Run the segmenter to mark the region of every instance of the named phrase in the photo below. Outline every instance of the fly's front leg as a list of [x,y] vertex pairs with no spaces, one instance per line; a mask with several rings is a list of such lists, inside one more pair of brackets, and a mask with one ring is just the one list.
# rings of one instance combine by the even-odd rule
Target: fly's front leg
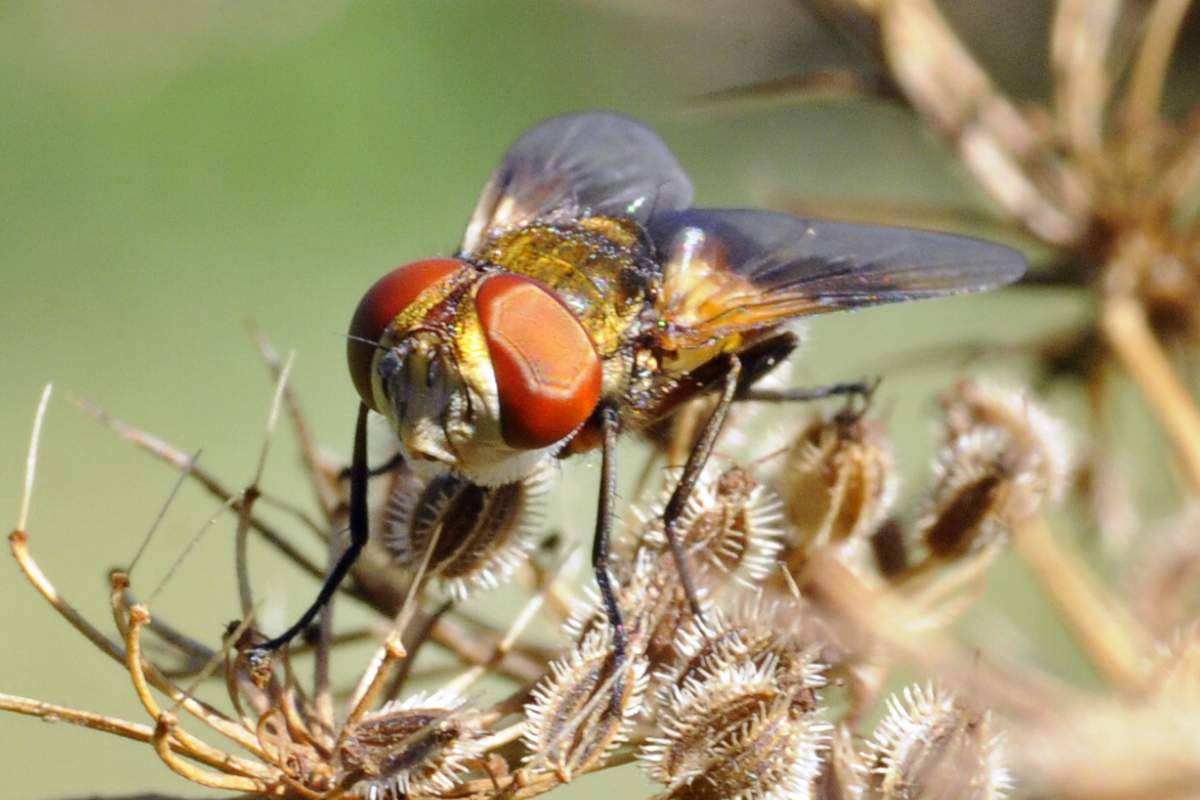
[[617,410],[610,405],[604,405],[599,409],[602,428],[602,461],[596,524],[593,544],[592,563],[607,618],[613,631],[613,646],[615,669],[619,670],[623,664],[626,652],[626,636],[623,621],[608,569],[609,550],[616,493],[616,458],[617,438],[620,420]]
[[369,518],[367,506],[368,469],[367,460],[367,425],[368,407],[360,403],[355,432],[352,462],[350,470],[350,499],[349,506],[350,542],[325,580],[315,600],[299,619],[278,637],[254,647],[251,653],[252,661],[263,661],[272,653],[289,644],[292,639],[307,628],[335,593],[364,548],[368,540]]
[[706,422],[696,443],[689,455],[681,475],[666,505],[663,515],[664,532],[693,615],[701,617],[701,611],[688,561],[676,527],[687,502],[705,466],[726,419],[729,409],[737,395],[742,362],[736,354],[728,354],[728,368],[725,373],[723,390],[716,408]]

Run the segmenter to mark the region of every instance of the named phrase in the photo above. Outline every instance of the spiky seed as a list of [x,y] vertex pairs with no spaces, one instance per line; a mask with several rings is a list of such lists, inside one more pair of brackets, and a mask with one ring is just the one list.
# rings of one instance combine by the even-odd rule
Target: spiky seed
[[533,700],[525,706],[526,724],[524,742],[529,752],[526,769],[556,772],[564,782],[602,764],[625,739],[634,720],[640,712],[647,681],[645,660],[636,656],[627,658],[618,668],[612,650],[612,628],[598,627],[587,634],[581,644],[566,655],[552,663],[550,673],[533,689]]
[[859,416],[843,414],[815,417],[794,439],[785,457],[778,484],[791,530],[787,538],[788,562],[795,566],[811,548],[866,537],[878,526],[889,511],[896,495],[897,477],[890,443],[880,422]]
[[457,777],[466,770],[465,762],[478,756],[476,745],[482,730],[476,713],[466,707],[462,698],[444,693],[430,695],[418,694],[370,713],[351,725],[343,735],[337,750],[340,784],[351,786],[350,794],[372,800],[400,800],[413,794],[444,792],[453,788]]
[[854,748],[851,731],[847,725],[839,724],[835,729],[831,738],[830,746],[826,751],[820,775],[814,785],[813,800],[859,800],[864,797],[867,781],[867,768]]
[[680,685],[665,687],[667,698],[658,712],[659,735],[649,738],[638,755],[651,778],[667,786],[664,797],[698,799],[760,800],[810,796],[812,782],[820,770],[821,754],[828,737],[829,725],[813,714],[797,712],[789,695],[776,684],[778,664],[770,658],[760,665],[746,659]]
[[983,429],[970,432],[954,439],[939,452],[934,468],[935,478],[917,522],[917,532],[931,554],[940,558],[957,558],[982,549],[1000,540],[1010,528],[1006,507],[1012,488],[1010,477],[1015,466],[1007,449],[1010,442],[1002,432],[994,429]]
[[533,535],[537,518],[537,505],[546,485],[545,473],[541,472],[524,481],[497,487],[480,487],[452,474],[438,475],[427,480],[411,475],[399,480],[389,500],[388,525],[385,541],[398,563],[411,567],[419,563],[436,535],[436,542],[428,569],[429,574],[438,578],[449,595],[460,601],[476,590],[494,588],[505,580],[528,556],[534,546]]
[[962,380],[942,399],[948,441],[981,429],[995,429],[1004,433],[1010,441],[1010,450],[1015,470],[1026,476],[1022,493],[1013,500],[1025,501],[1023,505],[1014,505],[1012,512],[1028,517],[1036,514],[1044,503],[1057,503],[1066,491],[1073,471],[1073,457],[1067,429],[1060,421],[1048,414],[1027,390],[994,385],[974,380]]
[[654,676],[661,687],[658,692],[659,705],[666,705],[670,700],[669,692],[690,685],[701,684],[742,662],[752,663],[758,666],[773,665],[774,682],[781,695],[790,698],[793,710],[802,713],[814,711],[820,702],[818,691],[825,683],[825,667],[818,658],[819,647],[805,641],[786,625],[773,623],[777,616],[763,603],[745,604],[731,619],[715,610],[681,628],[675,640],[676,661],[669,668],[661,670]]
[[889,578],[903,573],[909,564],[909,555],[904,528],[900,521],[894,517],[889,517],[882,522],[870,536],[870,546],[876,568],[882,576]]
[[[781,506],[777,497],[757,482],[751,474],[735,466],[718,474],[713,470],[706,470],[691,493],[676,527],[677,534],[702,576],[721,583],[728,575],[747,586],[758,582],[774,567],[780,547]],[[661,501],[645,511],[634,511],[641,525],[637,535],[640,547],[662,552],[667,545],[661,518],[669,491],[675,485],[671,481]]]
[[1028,394],[1020,391],[988,387],[972,381],[962,381],[944,398],[946,441],[935,460],[934,482],[924,502],[915,529],[933,556],[940,558],[958,558],[983,549],[1003,538],[1012,528],[1037,514],[1047,503],[1059,500],[1064,492],[1070,475],[1070,458],[1063,426],[1040,409]]
[[[691,621],[692,614],[671,554],[660,550],[644,548],[637,552],[631,569],[621,564],[616,565],[617,601],[622,611],[628,651],[646,657],[649,668],[657,670],[674,660],[676,635],[679,629]],[[567,635],[580,644],[596,630],[610,626],[595,589],[590,589],[590,600],[580,605],[569,617],[565,626]],[[707,614],[711,606],[703,586],[697,589],[702,612]]]
[[889,698],[887,714],[877,727],[864,760],[871,772],[870,785],[872,796],[884,800],[991,800],[1004,797],[1010,786],[1010,779],[1003,763],[1002,738],[993,731],[989,712],[969,709],[948,692],[931,685],[907,687],[900,695]]

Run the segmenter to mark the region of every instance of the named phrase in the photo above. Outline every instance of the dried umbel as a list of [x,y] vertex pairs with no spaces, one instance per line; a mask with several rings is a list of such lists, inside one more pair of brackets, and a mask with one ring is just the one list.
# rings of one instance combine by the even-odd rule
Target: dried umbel
[[889,698],[887,716],[879,723],[864,759],[870,773],[869,797],[873,800],[989,800],[1004,797],[1011,781],[1003,764],[1002,739],[993,729],[989,713],[972,709],[941,688],[931,686],[909,686],[900,695]]
[[[990,640],[984,615],[979,643],[962,642],[944,625],[943,607],[988,573],[990,558],[947,564],[934,554],[929,572],[904,566],[890,582],[847,560],[848,549],[831,540],[795,575],[776,562],[775,578],[747,587],[702,557],[719,535],[696,536],[688,554],[705,580],[699,617],[691,613],[672,554],[656,534],[657,520],[643,520],[629,556],[611,562],[626,627],[623,659],[606,615],[593,605],[557,640],[546,639],[580,601],[585,583],[567,567],[584,559],[542,548],[533,553],[508,590],[523,596],[511,619],[490,623],[473,607],[449,603],[421,579],[410,582],[398,607],[395,589],[376,594],[391,568],[346,587],[377,616],[369,629],[333,627],[334,614],[303,643],[265,662],[252,648],[266,637],[254,628],[254,593],[246,563],[238,560],[245,617],[216,652],[151,619],[125,575],[116,575],[111,598],[118,636],[112,639],[84,621],[31,560],[24,511],[10,540],[20,568],[39,593],[90,641],[123,666],[152,723],[140,724],[0,694],[0,709],[84,725],[148,743],[163,762],[187,780],[240,796],[304,800],[438,798],[445,800],[525,800],[592,772],[640,761],[666,798],[810,798],[818,800],[977,800],[1000,797],[1007,784],[997,731],[1002,722],[1012,767],[1025,792],[1074,800],[1187,798],[1200,783],[1200,752],[1195,749],[1198,650],[1194,626],[1164,643],[1125,619],[1127,609],[1070,555],[1043,516],[1019,524],[1012,541],[1113,690],[1069,685],[1023,651],[998,652],[1004,637]],[[1011,464],[1028,463],[1031,473],[1054,477],[1027,397],[960,384],[947,404],[947,440],[1009,467],[992,473],[1012,482]],[[237,510],[239,536],[270,528],[252,507],[265,488],[230,494],[187,455],[125,426],[126,436],[164,456]],[[758,488],[746,470],[716,472],[706,485],[708,509],[747,509]],[[940,689],[915,688],[894,699],[867,749],[858,753],[887,685],[903,669],[959,687],[957,698]],[[312,470],[324,484],[329,532],[338,531],[344,500],[334,470]],[[951,518],[1003,516],[1003,494],[980,493]],[[231,713],[196,698],[212,690],[202,677],[221,668]],[[426,537],[419,564],[436,565],[439,531]],[[379,644],[354,679],[350,671],[365,639]],[[742,522],[722,527],[711,517],[692,531],[745,530]],[[185,690],[170,674],[197,675]],[[227,753],[207,742],[215,737],[230,742]],[[543,634],[525,637],[535,619]],[[312,681],[304,680],[312,647]],[[184,728],[204,726],[204,738]]]
[[463,699],[445,691],[429,695],[419,693],[398,702],[389,703],[357,720],[342,732],[337,751],[340,783],[349,787],[352,795],[372,800],[400,800],[409,796],[450,791],[466,769],[465,762],[478,756],[476,741],[481,737],[482,726],[479,713],[466,707]]
[[812,782],[821,769],[821,754],[826,746],[830,725],[814,713],[799,709],[792,696],[777,680],[778,662],[768,657],[760,665],[747,658],[694,672],[679,685],[666,685],[660,694],[657,722],[661,734],[651,738],[638,754],[652,779],[667,786],[664,797],[757,800],[810,796]]
[[953,559],[991,547],[1015,527],[1037,515],[1048,504],[1059,501],[1065,491],[1070,474],[1070,459],[1063,426],[1048,415],[1024,392],[985,386],[972,381],[963,381],[944,399],[946,442],[936,457],[933,483],[916,522],[917,533],[934,558]]
[[889,511],[896,495],[897,477],[890,443],[881,422],[856,413],[844,411],[836,414],[816,416],[795,438],[787,451],[777,483],[779,493],[784,499],[786,515],[789,526],[786,538],[787,562],[796,570],[812,549],[865,538],[877,527]]
[[[698,577],[711,583],[722,583],[728,576],[748,585],[761,581],[775,565],[780,546],[780,500],[745,470],[735,466],[718,472],[710,467],[701,477],[689,498],[675,530],[698,573]],[[667,547],[661,521],[665,500],[637,513],[640,524],[637,534],[640,548],[665,552]]]
[[535,772],[552,771],[565,781],[603,763],[626,738],[635,719],[640,712],[647,681],[645,661],[637,656],[619,663],[612,651],[612,629],[600,627],[591,631],[577,647],[562,658],[551,663],[551,674],[533,689],[533,701],[525,707],[526,723],[523,739],[529,752],[526,769]]
[[547,486],[548,476],[544,470],[523,481],[498,487],[481,487],[449,473],[425,479],[410,472],[400,476],[388,502],[388,522],[386,544],[400,565],[416,569],[431,546],[426,572],[429,576],[438,578],[451,597],[460,601],[476,590],[494,588],[506,580],[528,557],[534,546],[534,535],[539,517],[538,503]]

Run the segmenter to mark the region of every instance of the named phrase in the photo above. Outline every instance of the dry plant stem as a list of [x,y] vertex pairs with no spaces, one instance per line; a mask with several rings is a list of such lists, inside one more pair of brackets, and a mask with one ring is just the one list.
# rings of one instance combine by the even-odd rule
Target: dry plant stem
[[227,790],[265,794],[268,787],[267,783],[250,777],[239,775],[228,775],[199,768],[180,757],[172,748],[171,739],[177,733],[175,720],[169,715],[163,714],[157,718],[153,736],[154,749],[161,759],[173,772],[194,783],[212,788]]
[[[185,694],[165,677],[155,665],[139,661],[138,675],[150,685],[162,692],[200,721],[264,760],[269,760],[252,733],[213,707]],[[110,595],[114,621],[127,645],[121,660],[127,669],[130,662],[128,647],[130,639],[130,608],[145,608],[141,606],[127,607],[124,603],[126,585],[123,574],[114,573]],[[150,622],[148,612],[143,624]]]
[[[325,605],[318,616],[318,636],[315,648],[313,668],[313,700],[314,710],[318,718],[326,728],[332,730],[334,723],[334,704],[330,679],[330,659],[334,638],[333,626],[334,612],[337,597],[336,593]],[[330,537],[327,549],[327,571],[331,571],[337,562],[338,550],[337,537]]]
[[1133,68],[1129,91],[1127,95],[1124,121],[1132,130],[1145,129],[1152,125],[1161,104],[1170,59],[1176,48],[1176,41],[1191,0],[1156,0],[1150,10],[1145,33]]
[[464,672],[446,688],[457,694],[463,692],[477,681],[509,652],[518,638],[532,620],[534,616],[542,607],[546,599],[548,586],[556,582],[561,569],[568,559],[564,559],[550,574],[542,588],[529,599],[513,622],[502,640],[495,645],[492,656],[488,661],[474,666]]
[[1102,123],[1108,97],[1112,87],[1112,79],[1107,70],[1109,47],[1121,10],[1119,0],[1061,0],[1056,7],[1051,42],[1051,52],[1055,81],[1055,101],[1069,145],[1076,154],[1090,164],[1098,164],[1103,134]]
[[819,602],[830,609],[833,623],[848,626],[848,640],[855,641],[864,635],[893,657],[921,667],[942,676],[982,703],[1024,718],[1037,719],[1058,702],[1075,694],[1072,689],[1023,663],[1018,673],[991,662],[977,652],[964,653],[961,646],[937,631],[924,630],[914,631],[912,623],[914,610],[869,586],[831,554],[821,551],[814,555],[805,574],[810,578],[809,588],[815,590]]
[[1120,603],[1108,595],[1082,560],[1051,532],[1040,516],[1019,526],[1013,535],[1014,547],[1062,613],[1097,668],[1118,688],[1133,693],[1143,688],[1145,659],[1150,654],[1152,643]]
[[1150,404],[1173,446],[1190,483],[1193,494],[1200,494],[1200,412],[1158,343],[1139,304],[1130,297],[1120,295],[1108,298],[1104,303],[1101,322],[1107,340]]
[[22,697],[0,693],[0,710],[13,712],[50,721],[59,721],[109,733],[142,742],[151,742],[154,730],[149,726],[99,714],[88,712]]
[[[225,487],[216,478],[201,467],[194,465],[187,454],[162,440],[138,429],[111,415],[87,401],[75,400],[76,404],[86,413],[133,444],[177,469],[187,470],[189,475],[211,494],[223,502],[236,498],[236,494]],[[321,579],[324,573],[322,569],[288,543],[285,538],[259,518],[251,516],[250,521],[251,528],[302,569],[317,579]],[[311,527],[311,521],[304,518],[302,522],[323,540],[325,536],[323,530]],[[343,591],[365,600],[360,594],[344,585]],[[235,510],[240,508],[240,503],[234,505]]]
[[[205,785],[242,791],[261,791],[266,787],[259,781],[252,781],[251,785],[228,786],[220,783],[208,783],[178,770],[179,760],[167,740],[159,741],[164,729],[169,730],[171,739],[176,740],[184,755],[191,757],[201,753],[207,759],[218,759],[223,769],[244,776],[270,781],[275,777],[272,771],[262,765],[221,752],[177,727],[171,717],[159,707],[153,696],[142,656],[140,644],[140,632],[151,616],[144,606],[133,606],[129,611],[125,637],[126,649],[126,666],[133,681],[136,692],[148,714],[156,720],[155,745],[161,756],[165,751],[173,757],[164,759],[170,767],[183,776]],[[266,753],[256,746],[256,753],[266,761],[270,760]],[[211,775],[214,780],[233,779],[234,776]],[[176,702],[187,702],[181,693],[177,693]],[[169,725],[163,725],[165,719],[172,719]]]
[[[341,501],[341,494],[335,480],[331,478],[330,473],[322,467],[319,448],[311,432],[311,428],[289,381],[284,388],[283,401],[301,447],[301,456],[327,523],[331,521]],[[279,379],[283,366],[272,344],[260,330],[252,326],[251,333],[263,359],[275,379]]]
[[410,583],[407,595],[395,619],[393,626],[362,677],[355,691],[351,705],[352,710],[346,721],[346,726],[355,723],[370,709],[386,685],[396,663],[407,655],[401,638],[415,610],[417,597],[421,593],[430,560],[444,531],[444,526],[439,524],[431,537],[418,569]]
[[28,535],[22,530],[15,530],[9,536],[10,548],[19,568],[36,590],[69,624],[97,647],[119,663],[123,663],[125,656],[122,648],[89,623],[64,599],[60,595],[32,557],[28,548]]
[[[465,664],[472,665],[485,662],[490,656],[493,647],[453,619],[443,617],[434,625],[431,636],[432,640],[445,648],[460,659]],[[544,672],[544,664],[522,653],[510,652],[497,666],[497,672],[507,676],[519,683],[527,683],[538,680]]]
[[243,618],[247,618],[254,603],[249,571],[247,545],[254,503],[261,496],[260,485],[274,431],[276,426],[283,395],[294,359],[294,353],[289,355],[285,364],[278,374],[255,473],[249,485],[241,495],[238,511],[238,521],[235,532],[235,558],[239,598]]
[[15,530],[22,531],[27,529],[33,489],[36,473],[36,467],[41,433],[48,405],[52,392],[52,384],[47,384],[44,388],[38,404],[27,453],[26,468],[22,490],[21,503]]

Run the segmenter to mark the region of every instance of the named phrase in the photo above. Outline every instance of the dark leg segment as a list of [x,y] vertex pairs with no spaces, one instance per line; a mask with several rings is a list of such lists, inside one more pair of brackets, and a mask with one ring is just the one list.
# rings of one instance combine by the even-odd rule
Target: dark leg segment
[[254,648],[256,653],[265,655],[286,646],[292,639],[308,627],[334,594],[367,543],[369,523],[367,503],[368,472],[366,450],[368,408],[360,403],[356,427],[350,476],[350,499],[349,506],[350,542],[321,587],[316,599],[300,619],[279,636]]
[[836,396],[858,396],[869,400],[880,383],[878,378],[870,381],[866,380],[803,388],[768,389],[762,388],[750,388],[737,395],[739,400],[762,402],[808,402]]
[[729,354],[728,359],[728,369],[724,377],[724,387],[717,406],[707,421],[695,446],[690,453],[682,474],[666,505],[663,517],[664,531],[692,612],[696,616],[702,616],[688,562],[676,526],[688,499],[705,466],[731,406],[737,394],[739,377],[741,372],[741,362],[737,355]]
[[606,614],[614,633],[613,650],[618,669],[624,660],[626,648],[626,636],[622,618],[608,570],[609,549],[616,492],[616,453],[619,418],[617,410],[609,405],[600,409],[603,438],[601,477],[595,532],[593,541],[592,564]]

